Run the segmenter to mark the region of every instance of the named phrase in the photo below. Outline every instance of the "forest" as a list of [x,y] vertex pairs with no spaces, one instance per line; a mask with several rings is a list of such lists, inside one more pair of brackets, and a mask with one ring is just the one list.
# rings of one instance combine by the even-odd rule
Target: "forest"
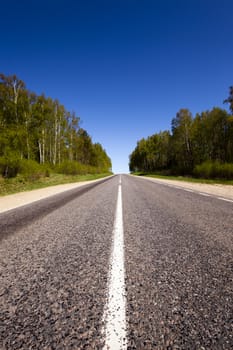
[[163,131],[142,139],[138,141],[135,148],[129,157],[129,167],[131,172],[152,173],[167,175],[183,175],[205,178],[214,178],[233,179],[233,86],[229,90],[229,95],[224,102],[229,105],[229,113],[224,109],[216,107],[209,111],[208,110],[197,114],[193,117],[191,112],[187,109],[180,109],[171,122],[171,130]]
[[91,137],[86,130],[80,127],[80,118],[76,116],[75,112],[68,111],[58,100],[47,97],[43,94],[39,95],[28,90],[24,82],[15,75],[7,76],[0,73],[0,175],[4,178],[11,178],[16,176],[20,173],[32,174],[31,176],[49,175],[50,170],[60,173],[75,175],[78,174],[92,174],[107,173],[111,172],[111,160],[100,143],[93,143]]

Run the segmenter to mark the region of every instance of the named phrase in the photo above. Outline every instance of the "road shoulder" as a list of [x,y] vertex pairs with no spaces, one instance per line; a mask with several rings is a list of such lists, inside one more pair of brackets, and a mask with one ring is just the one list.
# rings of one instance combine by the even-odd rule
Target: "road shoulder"
[[6,211],[17,208],[21,206],[35,202],[39,200],[44,199],[57,194],[80,187],[82,187],[89,184],[103,181],[103,178],[100,179],[80,182],[75,183],[63,184],[30,191],[22,192],[17,193],[8,195],[0,198],[0,213],[6,212]]
[[231,185],[213,184],[193,183],[189,182],[163,179],[158,179],[150,177],[141,176],[139,177],[156,183],[158,183],[165,184],[173,186],[192,190],[196,192],[200,192],[205,193],[219,197],[222,197],[228,199],[233,199],[233,186]]

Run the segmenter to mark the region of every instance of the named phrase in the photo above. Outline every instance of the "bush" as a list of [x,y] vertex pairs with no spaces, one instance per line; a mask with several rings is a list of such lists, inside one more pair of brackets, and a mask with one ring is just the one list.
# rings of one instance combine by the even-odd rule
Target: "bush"
[[17,175],[19,171],[20,163],[20,159],[16,157],[12,156],[13,157],[0,157],[0,174],[5,178],[11,178],[17,176]]
[[109,172],[107,171],[94,166],[82,164],[76,161],[68,161],[68,160],[63,162],[54,169],[59,173],[67,175],[77,175],[96,174],[105,172]]
[[20,161],[19,170],[19,172],[26,180],[33,181],[37,180],[43,176],[45,176],[45,170],[42,165],[38,164],[37,162],[33,160],[28,160],[24,159]]
[[229,179],[233,179],[233,164],[231,163],[210,162],[205,162],[196,166],[194,169],[194,176],[201,178],[212,179],[210,178]]
[[57,171],[60,173],[67,175],[75,175],[86,174],[86,169],[83,168],[86,166],[84,166],[79,163],[75,161],[64,161],[58,166],[57,167]]
[[210,162],[205,162],[203,163],[195,166],[195,167],[193,172],[194,176],[201,178],[207,178],[207,179],[211,177],[212,165]]
[[221,170],[221,174],[223,178],[229,179],[233,179],[233,164],[227,163],[223,164],[222,165]]

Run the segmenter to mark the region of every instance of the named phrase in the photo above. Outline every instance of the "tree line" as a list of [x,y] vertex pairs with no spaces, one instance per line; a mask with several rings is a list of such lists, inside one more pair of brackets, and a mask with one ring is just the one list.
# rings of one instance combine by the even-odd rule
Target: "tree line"
[[180,109],[171,122],[171,131],[167,130],[142,139],[138,141],[136,147],[129,157],[129,167],[131,172],[158,173],[170,175],[188,175],[209,178],[213,177],[228,178],[233,178],[233,87],[230,87],[229,96],[224,102],[229,104],[231,114],[223,109],[216,107],[209,111],[198,113],[194,118],[188,109]]
[[91,138],[87,131],[80,127],[80,118],[73,112],[68,111],[58,100],[47,97],[43,94],[39,95],[28,90],[24,82],[15,75],[9,76],[0,73],[0,171],[4,177],[16,176],[20,168],[20,164],[35,164],[46,165],[58,169],[73,172],[90,172],[101,173],[111,171],[111,160],[103,148],[100,143],[93,143]]

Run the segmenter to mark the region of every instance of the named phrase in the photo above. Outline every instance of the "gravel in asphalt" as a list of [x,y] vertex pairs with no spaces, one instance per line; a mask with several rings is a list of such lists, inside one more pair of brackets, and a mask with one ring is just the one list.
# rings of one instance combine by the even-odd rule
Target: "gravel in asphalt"
[[128,349],[184,349],[233,349],[233,254],[232,243],[233,227],[232,204],[171,188],[140,179],[129,177],[123,177],[123,198],[124,218],[127,300],[128,340]]
[[[127,341],[127,349],[182,350],[229,350],[233,348],[233,227],[232,203],[220,200],[213,196],[207,197],[143,179],[124,175],[122,181],[126,303]],[[116,176],[87,190],[74,190],[4,213],[0,214],[0,350],[102,349],[105,342],[103,334],[103,315],[108,295],[108,280],[119,177]]]
[[[103,341],[101,332],[102,328],[102,316],[105,303],[107,284],[108,267],[117,192],[117,180],[113,179],[91,189],[52,211],[49,210],[36,220],[33,213],[33,221],[24,227],[16,225],[14,234],[4,236],[1,242],[0,249],[0,350],[31,349],[57,349],[102,349]],[[26,217],[35,210],[33,205],[24,208]],[[13,218],[17,217],[17,211],[12,211]],[[23,220],[22,213],[20,213],[21,220]]]

